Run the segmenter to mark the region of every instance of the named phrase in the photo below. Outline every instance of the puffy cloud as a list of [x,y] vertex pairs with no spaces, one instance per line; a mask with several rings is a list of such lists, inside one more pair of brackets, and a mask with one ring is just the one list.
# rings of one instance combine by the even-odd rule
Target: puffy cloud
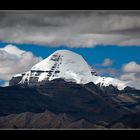
[[124,73],[126,74],[122,74],[120,77],[121,80],[128,81],[132,81],[136,79],[135,74],[136,73]]
[[126,74],[122,74],[120,77],[121,80],[126,81],[127,81],[127,86],[133,87],[137,89],[140,89],[140,77],[135,76],[138,74],[136,73],[124,73]]
[[123,65],[123,68],[122,68],[124,72],[140,72],[140,64],[138,64],[134,61],[132,61],[127,64]]
[[108,66],[112,65],[112,60],[108,58],[107,58],[105,59],[104,59],[103,63],[100,65],[104,66]]
[[104,11],[80,11],[47,11],[39,12],[35,11],[35,12],[28,11],[24,12],[25,11],[19,12],[0,12],[0,40],[9,42],[24,43],[31,43],[49,45],[55,46],[63,44],[72,47],[93,47],[97,44],[112,44],[124,46],[129,45],[135,45],[140,46],[140,12],[136,12],[110,11],[112,12]]
[[95,66],[106,66],[104,67],[108,66],[111,66],[113,63],[111,59],[107,58],[105,58],[101,64],[95,64]]
[[129,83],[127,85],[131,87],[133,87],[139,89],[140,89],[140,65],[135,62],[136,61],[132,61],[127,64],[123,65],[122,69],[123,73],[120,77],[121,80],[126,81]]
[[31,52],[25,51],[20,49],[15,46],[11,45],[8,45],[3,48],[0,48],[0,79],[3,80],[7,81],[8,80],[14,75],[20,73],[27,71],[35,64],[42,60],[42,58],[41,57],[37,57],[32,54]]

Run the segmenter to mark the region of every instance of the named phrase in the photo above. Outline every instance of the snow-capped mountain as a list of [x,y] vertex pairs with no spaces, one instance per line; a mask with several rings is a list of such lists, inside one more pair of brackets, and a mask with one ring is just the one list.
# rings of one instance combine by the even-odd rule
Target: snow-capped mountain
[[49,81],[60,78],[66,80],[64,81],[69,81],[74,82],[78,84],[86,84],[90,82],[92,82],[96,84],[100,84],[102,86],[107,86],[112,84],[112,85],[117,87],[120,90],[125,88],[127,84],[126,82],[113,78],[109,77],[105,77],[97,76],[95,71],[93,71],[81,55],[78,54],[68,50],[58,50],[52,54],[47,58],[33,66],[30,71],[20,74],[15,75],[12,79],[12,85],[15,84],[19,84],[34,85],[42,82]]

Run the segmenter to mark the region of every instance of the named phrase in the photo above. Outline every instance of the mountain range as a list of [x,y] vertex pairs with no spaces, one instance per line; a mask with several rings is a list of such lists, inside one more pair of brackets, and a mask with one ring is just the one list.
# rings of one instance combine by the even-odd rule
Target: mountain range
[[11,128],[15,129],[22,128],[92,128],[96,129],[107,128],[140,128],[140,90],[129,86],[127,82],[117,79],[109,77],[104,77],[98,76],[94,70],[89,66],[82,56],[73,52],[66,50],[58,50],[51,55],[47,58],[32,67],[29,71],[13,76],[9,82],[9,86],[5,87],[0,87],[0,128]]

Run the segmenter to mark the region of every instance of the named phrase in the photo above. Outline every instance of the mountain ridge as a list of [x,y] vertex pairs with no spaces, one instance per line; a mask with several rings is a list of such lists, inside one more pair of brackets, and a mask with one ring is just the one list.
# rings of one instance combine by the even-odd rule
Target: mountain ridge
[[92,70],[82,56],[70,51],[64,50],[60,50],[55,52],[47,58],[43,60],[35,65],[27,72],[13,76],[9,82],[9,86],[5,87],[0,87],[0,127],[7,128],[5,127],[20,128],[96,128],[133,127],[139,127],[139,125],[135,125],[135,123],[140,121],[136,116],[136,121],[132,125],[132,120],[134,117],[134,115],[139,116],[140,112],[140,90],[130,87],[124,82],[114,78],[108,77],[103,77],[96,75],[96,72]]

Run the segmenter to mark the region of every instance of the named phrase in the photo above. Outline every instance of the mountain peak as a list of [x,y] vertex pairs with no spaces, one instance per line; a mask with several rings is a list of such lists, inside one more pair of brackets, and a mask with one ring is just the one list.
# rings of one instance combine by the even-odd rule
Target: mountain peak
[[123,89],[125,86],[125,82],[119,80],[114,78],[108,77],[101,77],[96,75],[96,72],[93,71],[88,64],[81,55],[78,54],[74,52],[67,50],[57,50],[48,57],[35,65],[30,69],[30,71],[20,74],[15,75],[14,78],[14,86],[15,84],[34,85],[38,85],[39,83],[43,83],[47,81],[50,81],[56,79],[63,79],[68,82],[74,82],[78,84],[86,84],[90,82],[92,82],[96,84],[100,83],[100,85],[104,86],[108,86],[111,84],[119,88],[119,89]]
[[63,50],[58,50],[53,53],[54,55],[55,53],[66,54],[66,53],[69,54],[74,54],[72,53],[76,54],[78,54],[74,52],[66,49],[61,49]]
[[[59,50],[50,55],[50,56],[39,63],[35,65],[31,68],[32,75],[35,76],[36,70],[37,71],[42,71],[42,72],[39,77],[38,81],[47,80],[52,80],[58,78],[62,78],[69,81],[74,81],[77,83],[81,83],[82,79],[84,83],[85,82],[89,82],[85,80],[87,79],[85,76],[91,77],[92,76],[91,71],[87,63],[83,58],[82,56],[78,54],[68,50]],[[34,71],[35,73],[33,73]]]

